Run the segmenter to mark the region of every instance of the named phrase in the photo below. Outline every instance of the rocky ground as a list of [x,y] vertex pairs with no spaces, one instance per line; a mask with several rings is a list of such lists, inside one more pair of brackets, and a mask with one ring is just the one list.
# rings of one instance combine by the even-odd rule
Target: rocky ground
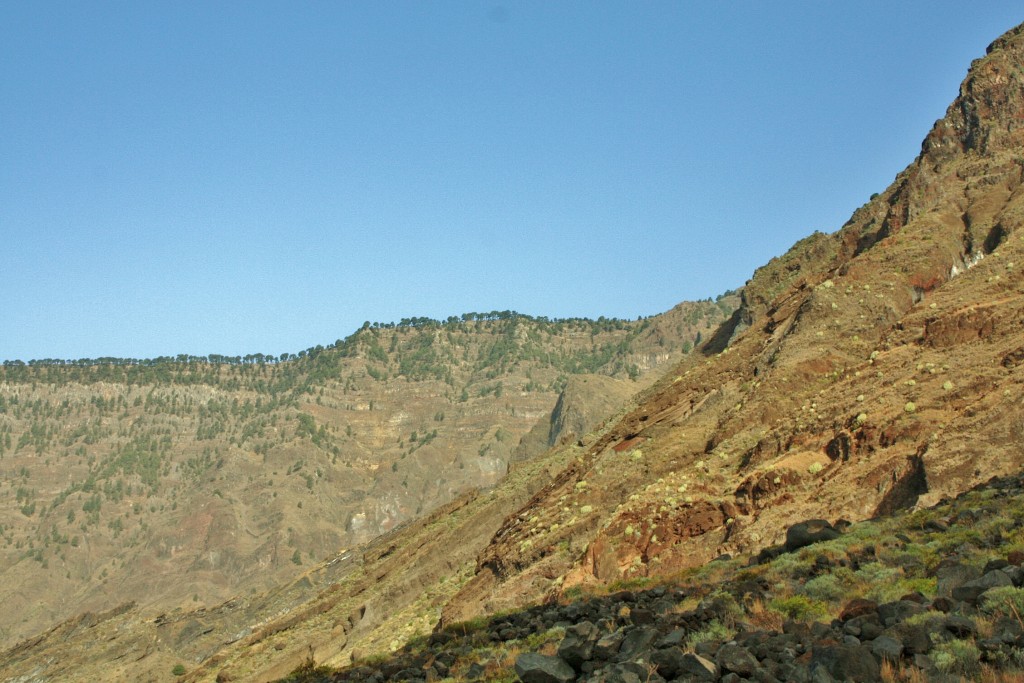
[[1024,656],[1024,475],[997,479],[934,507],[852,525],[815,520],[788,528],[786,543],[749,558],[720,558],[704,567],[653,586],[611,586],[612,592],[560,603],[544,604],[482,620],[453,624],[412,642],[391,656],[370,658],[338,671],[307,666],[286,679],[298,683],[378,683],[405,681],[564,683],[659,683],[663,681],[771,682],[1024,680]]

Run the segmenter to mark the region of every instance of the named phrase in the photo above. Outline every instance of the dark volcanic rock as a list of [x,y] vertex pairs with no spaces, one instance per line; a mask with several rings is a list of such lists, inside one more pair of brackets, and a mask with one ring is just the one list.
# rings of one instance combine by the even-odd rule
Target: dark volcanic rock
[[914,615],[927,611],[926,607],[916,602],[899,600],[901,601],[886,603],[879,606],[879,616],[882,622],[886,627],[890,627],[897,623],[901,622]]
[[819,519],[814,519],[796,524],[788,528],[786,533],[785,550],[790,552],[818,542],[835,539],[842,535],[828,521]]
[[979,578],[972,580],[952,589],[952,595],[953,599],[977,605],[979,597],[986,591],[992,588],[1013,585],[1011,578],[1005,572],[998,570],[991,570]]
[[659,635],[658,631],[653,627],[646,626],[642,627],[638,627],[628,631],[619,649],[618,656],[619,661],[624,661],[636,659],[651,648],[652,643],[657,639]]
[[871,645],[871,652],[880,659],[888,660],[894,662],[899,660],[902,655],[904,647],[902,642],[890,636],[883,635],[874,639]]
[[954,561],[950,563],[942,565],[936,570],[937,588],[937,592],[938,596],[948,598],[953,596],[953,590],[981,576],[979,570],[973,567]]
[[570,665],[558,657],[544,655],[536,653],[524,653],[517,658],[515,664],[515,671],[523,683],[570,683],[576,680],[576,673]]
[[839,617],[841,621],[847,621],[851,619],[869,614],[877,614],[878,610],[878,604],[871,600],[863,598],[856,598],[846,603],[841,612]]
[[880,679],[880,669],[869,648],[863,645],[831,644],[833,645],[815,645],[812,652],[811,663],[812,672],[819,667],[823,668],[835,679],[841,681],[852,681],[856,683],[871,683]]
[[757,659],[745,649],[738,645],[729,643],[722,646],[718,651],[716,655],[716,662],[723,671],[735,673],[744,676],[751,676],[759,667]]
[[569,628],[558,649],[558,656],[578,671],[581,667],[584,661],[591,659],[595,645],[600,635],[598,627],[589,621],[585,621]]

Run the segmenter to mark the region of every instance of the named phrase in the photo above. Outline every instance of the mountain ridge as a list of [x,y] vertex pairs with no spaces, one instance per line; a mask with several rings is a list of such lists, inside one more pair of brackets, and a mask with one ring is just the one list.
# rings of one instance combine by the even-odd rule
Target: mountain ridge
[[[650,370],[687,351],[695,335],[707,331],[730,310],[733,294],[637,321],[534,318],[511,312],[468,314],[442,322],[421,318],[390,324],[368,324],[335,344],[281,357],[238,356],[216,364],[194,356],[152,359],[10,362],[0,367],[0,466],[8,485],[0,490],[0,566],[11,580],[2,595],[14,606],[0,621],[6,644],[81,610],[108,611],[113,600],[135,599],[144,611],[217,604],[240,592],[267,589],[335,549],[355,546],[478,487],[493,485],[504,473],[521,437],[550,413],[569,378],[609,374],[607,384],[628,393],[643,385]],[[594,411],[577,391],[574,401],[585,415]]]

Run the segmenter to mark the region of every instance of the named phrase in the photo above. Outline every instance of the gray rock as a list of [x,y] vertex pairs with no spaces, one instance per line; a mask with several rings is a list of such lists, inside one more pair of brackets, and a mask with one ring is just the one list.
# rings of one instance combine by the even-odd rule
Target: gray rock
[[610,660],[616,656],[625,637],[623,630],[618,630],[599,638],[593,649],[593,657],[603,660]]
[[1013,582],[1007,574],[1000,570],[992,570],[977,579],[968,581],[961,585],[952,589],[952,599],[963,601],[976,606],[980,597],[984,592],[992,588],[1004,586],[1012,586]]
[[712,681],[717,680],[719,673],[718,666],[712,661],[691,653],[684,653],[679,670],[679,675],[688,676],[697,681]]
[[637,659],[650,650],[653,642],[660,636],[656,628],[648,626],[644,626],[631,629],[626,634],[619,649],[618,658],[620,662]]
[[902,655],[904,648],[902,642],[892,637],[885,635],[881,635],[873,640],[870,646],[872,652],[876,657],[893,662],[898,661]]
[[926,626],[922,625],[917,625],[911,626],[905,625],[901,625],[898,630],[899,634],[898,638],[903,644],[905,651],[911,655],[925,655],[931,651],[933,644],[929,633]]
[[681,628],[677,628],[672,631],[658,640],[655,644],[656,647],[661,648],[676,646],[680,646],[686,639],[687,635],[687,631]]
[[572,666],[578,672],[583,662],[591,659],[594,648],[600,635],[598,627],[589,621],[584,621],[569,628],[558,648],[557,655],[563,660]]
[[1017,587],[1024,585],[1024,568],[1014,565],[1010,565],[1002,568],[1000,571],[1004,572],[1010,578],[1013,585]]
[[941,566],[936,570],[937,588],[937,595],[941,597],[952,597],[953,589],[961,586],[969,581],[976,579],[980,576],[980,571],[973,567],[963,564],[955,563],[945,566]]
[[678,677],[693,679],[700,681],[713,681],[718,679],[718,667],[711,661],[692,653],[686,653],[677,647],[671,647],[656,650],[650,654],[650,662],[657,667],[657,673],[669,680]]
[[777,671],[777,677],[782,681],[789,683],[811,683],[810,673],[807,667],[800,665],[787,663],[780,665]]
[[651,673],[646,665],[641,663],[627,662],[629,663],[615,664],[604,667],[585,679],[589,683],[648,683],[664,683],[664,679],[657,673]]
[[751,676],[759,667],[757,659],[744,648],[736,644],[728,643],[721,646],[716,655],[716,663],[724,672],[731,672],[743,676]]
[[895,602],[886,603],[879,606],[879,614],[882,624],[886,627],[890,627],[897,623],[903,622],[911,616],[928,611],[925,606],[913,601],[900,600]]
[[948,615],[943,622],[943,628],[957,638],[962,638],[973,637],[977,635],[977,626],[971,619],[958,615]]
[[656,622],[655,614],[652,610],[640,608],[636,608],[631,611],[630,618],[631,622],[635,625],[650,625]]
[[576,673],[570,665],[558,657],[544,655],[536,653],[524,653],[517,658],[514,666],[516,673],[523,683],[571,683],[576,680]]
[[627,662],[617,665],[616,669],[627,673],[631,673],[635,675],[642,681],[646,683],[659,683],[664,680],[657,672],[652,672],[649,664],[645,662],[639,661],[637,662]]
[[867,640],[871,640],[881,635],[884,629],[877,614],[868,614],[848,620],[843,626],[843,633],[857,637],[862,641]]
[[853,646],[842,644],[814,646],[811,659],[812,678],[817,669],[825,669],[834,679],[842,681],[852,681],[856,683],[867,683],[879,680],[880,676],[880,669],[869,648],[864,645]]
[[820,666],[815,668],[811,671],[810,678],[811,683],[836,683],[836,680],[825,667]]

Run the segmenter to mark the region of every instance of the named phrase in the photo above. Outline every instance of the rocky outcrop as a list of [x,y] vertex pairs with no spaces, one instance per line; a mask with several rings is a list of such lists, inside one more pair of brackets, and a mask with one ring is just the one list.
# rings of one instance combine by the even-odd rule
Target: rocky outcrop
[[616,413],[642,385],[628,379],[618,379],[597,375],[570,376],[551,413],[540,420],[522,439],[512,455],[510,465],[530,458],[555,446],[577,440],[595,429],[600,423]]

